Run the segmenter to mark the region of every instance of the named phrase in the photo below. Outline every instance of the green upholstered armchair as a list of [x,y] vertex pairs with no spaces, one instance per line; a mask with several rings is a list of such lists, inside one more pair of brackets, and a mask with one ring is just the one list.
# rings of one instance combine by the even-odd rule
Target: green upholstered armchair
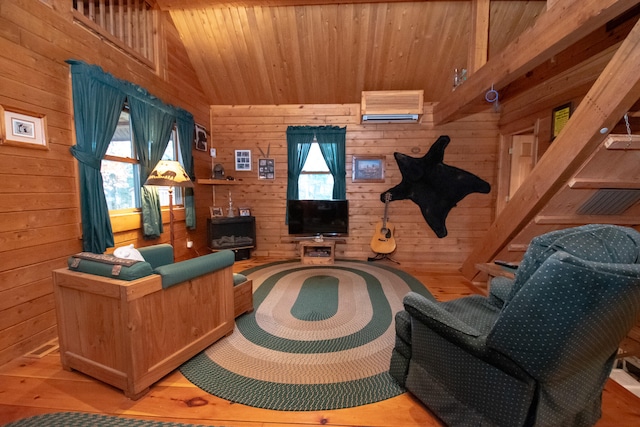
[[612,368],[619,343],[633,326],[640,312],[640,232],[624,227],[592,224],[548,233],[533,239],[513,280],[495,278],[488,297],[476,295],[437,304],[411,292],[404,299],[405,310],[396,314],[396,345],[393,351],[390,374],[447,424],[453,426],[591,426],[600,418],[602,390]]

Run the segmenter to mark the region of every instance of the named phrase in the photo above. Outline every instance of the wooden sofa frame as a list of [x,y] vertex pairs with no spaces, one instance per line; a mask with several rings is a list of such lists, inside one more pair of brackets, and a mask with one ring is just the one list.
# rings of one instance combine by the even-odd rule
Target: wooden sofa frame
[[232,333],[234,328],[234,296],[232,267],[228,266],[164,289],[160,275],[154,274],[135,280],[127,281],[64,269],[53,271],[54,296],[56,301],[61,359],[63,369],[79,371],[122,390],[127,397],[136,400],[148,392],[150,386],[219,339]]

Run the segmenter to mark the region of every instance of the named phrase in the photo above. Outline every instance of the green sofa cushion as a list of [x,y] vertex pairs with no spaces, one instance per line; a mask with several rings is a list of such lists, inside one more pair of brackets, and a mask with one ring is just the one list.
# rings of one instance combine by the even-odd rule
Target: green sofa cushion
[[169,244],[157,244],[155,245],[138,248],[138,250],[143,257],[145,261],[151,264],[152,269],[158,268],[158,267],[169,264],[173,264],[174,260],[174,256],[173,247]]
[[235,273],[233,274],[234,286],[236,286],[247,281],[247,277],[239,273]]
[[217,270],[233,265],[235,261],[235,255],[233,251],[229,250],[224,250],[173,264],[165,265],[156,268],[152,271],[162,276],[162,285],[164,289],[174,285]]

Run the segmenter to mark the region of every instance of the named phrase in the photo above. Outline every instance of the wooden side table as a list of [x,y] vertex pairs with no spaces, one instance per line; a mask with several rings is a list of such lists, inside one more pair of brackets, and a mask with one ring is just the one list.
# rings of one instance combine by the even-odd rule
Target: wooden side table
[[318,242],[310,240],[308,241],[303,241],[299,242],[301,260],[302,264],[313,265],[325,265],[334,264],[335,258],[335,241],[326,241]]

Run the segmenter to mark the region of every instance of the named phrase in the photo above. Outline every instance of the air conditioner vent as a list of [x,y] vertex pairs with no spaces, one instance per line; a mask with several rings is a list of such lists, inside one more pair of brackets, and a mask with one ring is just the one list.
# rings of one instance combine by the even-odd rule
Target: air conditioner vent
[[600,189],[593,194],[576,212],[580,215],[619,215],[621,214],[640,200],[640,189]]
[[389,114],[374,114],[366,115],[366,114],[361,117],[363,122],[393,123],[413,123],[417,122],[419,118],[419,114],[395,114],[397,115]]

